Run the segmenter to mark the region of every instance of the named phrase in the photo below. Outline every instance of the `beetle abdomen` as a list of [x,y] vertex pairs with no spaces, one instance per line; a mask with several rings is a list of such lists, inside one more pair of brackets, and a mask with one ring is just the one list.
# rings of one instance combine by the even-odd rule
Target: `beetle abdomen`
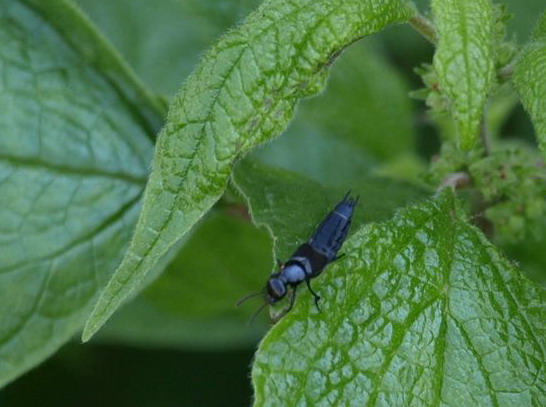
[[308,242],[313,249],[327,257],[328,262],[334,261],[346,237],[351,223],[351,219],[357,200],[349,197],[348,193],[343,200],[328,214],[318,227],[315,233]]

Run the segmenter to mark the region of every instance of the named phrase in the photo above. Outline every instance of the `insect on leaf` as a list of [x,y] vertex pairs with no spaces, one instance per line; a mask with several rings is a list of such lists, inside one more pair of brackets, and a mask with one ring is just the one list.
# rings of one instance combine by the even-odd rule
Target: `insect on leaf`
[[259,346],[252,372],[255,395],[254,407],[286,405],[341,406],[509,406],[540,406],[546,403],[545,339],[546,329],[546,292],[529,281],[489,243],[478,229],[468,223],[452,193],[447,190],[438,197],[398,212],[391,220],[362,227],[346,241],[343,250],[347,256],[330,266],[315,282],[314,288],[322,297],[322,313],[316,311],[309,293],[301,292],[293,310],[272,328]]
[[380,177],[362,177],[357,181],[351,180],[350,184],[342,185],[326,186],[293,172],[262,164],[252,159],[244,159],[234,170],[233,181],[246,198],[251,209],[253,221],[259,226],[267,228],[275,242],[275,257],[284,261],[296,248],[310,237],[321,218],[351,189],[354,194],[363,198],[354,214],[352,232],[362,223],[388,219],[397,208],[426,197],[426,191],[411,184]]
[[333,1],[327,0],[287,1],[266,1],[239,27],[226,35],[206,55],[183,87],[171,106],[166,126],[158,138],[151,175],[146,190],[143,207],[130,248],[121,264],[99,300],[84,330],[83,337],[86,341],[94,334],[128,296],[141,286],[147,273],[178,239],[188,231],[219,198],[224,190],[234,161],[253,147],[279,134],[291,118],[298,100],[322,90],[331,59],[343,48],[360,37],[376,32],[388,24],[405,21],[414,13],[413,9],[403,0],[376,1],[368,0]]

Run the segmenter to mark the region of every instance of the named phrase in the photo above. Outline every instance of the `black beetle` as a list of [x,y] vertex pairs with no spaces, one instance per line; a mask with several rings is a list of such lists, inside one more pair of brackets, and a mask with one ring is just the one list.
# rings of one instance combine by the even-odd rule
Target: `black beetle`
[[295,302],[297,286],[304,281],[314,298],[316,307],[320,310],[318,303],[321,297],[311,289],[310,280],[321,274],[326,265],[342,257],[337,254],[346,238],[351,223],[351,219],[358,199],[350,196],[350,191],[345,196],[322,221],[309,241],[301,245],[297,249],[286,263],[279,263],[279,271],[271,274],[266,284],[264,291],[246,297],[239,301],[238,305],[250,298],[259,295],[265,295],[265,304],[252,316],[251,320],[268,304],[273,304],[281,300],[291,291],[290,304],[275,319],[279,319],[291,310]]

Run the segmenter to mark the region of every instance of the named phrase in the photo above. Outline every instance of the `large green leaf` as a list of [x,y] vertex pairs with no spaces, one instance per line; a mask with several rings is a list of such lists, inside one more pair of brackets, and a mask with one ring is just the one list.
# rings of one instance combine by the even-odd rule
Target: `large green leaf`
[[494,68],[494,58],[492,49],[493,41],[493,7],[490,0],[432,0],[432,7],[437,28],[438,43],[436,52],[434,56],[434,67],[437,73],[442,94],[446,96],[451,104],[451,110],[457,124],[459,144],[463,149],[471,149],[478,136],[486,100],[493,80]]
[[539,145],[546,155],[546,12],[541,18],[530,43],[524,49],[515,67],[513,78],[514,83],[521,97],[524,107],[529,113],[534,126]]
[[147,186],[143,207],[131,245],[122,263],[104,291],[87,323],[83,336],[86,341],[97,331],[127,297],[141,285],[147,273],[158,261],[218,199],[224,190],[234,161],[253,147],[279,134],[289,121],[299,99],[314,94],[323,88],[329,65],[340,50],[360,37],[376,32],[388,24],[407,20],[414,11],[403,0],[375,1],[302,1],[296,2],[275,0],[266,2],[237,29],[225,36],[203,59],[172,104],[164,131],[160,134],[156,147],[152,172]]
[[302,288],[293,310],[272,328],[259,347],[252,372],[255,391],[255,406],[330,406],[334,405],[355,406],[543,406],[546,402],[546,374],[544,370],[546,322],[546,293],[523,277],[483,236],[479,230],[468,224],[452,193],[443,193],[439,197],[399,212],[392,220],[362,227],[346,243],[343,249],[347,256],[329,267],[313,284],[322,297],[322,312],[318,313],[308,292]]
[[161,109],[124,66],[120,59],[69,4],[58,0],[48,2],[0,0],[0,237],[0,386],[42,361],[77,332],[81,328],[96,298],[121,259],[137,216],[152,154],[152,142],[160,117]]

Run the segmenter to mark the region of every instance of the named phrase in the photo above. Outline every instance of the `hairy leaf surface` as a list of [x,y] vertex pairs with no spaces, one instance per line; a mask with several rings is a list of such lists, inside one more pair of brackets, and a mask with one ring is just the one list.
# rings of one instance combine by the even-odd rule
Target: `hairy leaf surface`
[[546,12],[541,18],[530,43],[524,49],[515,67],[513,79],[515,85],[521,97],[524,107],[529,113],[535,129],[537,139],[541,149],[546,154]]
[[257,353],[252,374],[255,391],[255,407],[284,405],[297,406],[311,405],[378,406],[540,406],[546,404],[545,339],[546,296],[544,291],[526,279],[484,237],[479,230],[468,224],[451,193],[443,193],[439,197],[399,212],[392,220],[363,227],[350,237],[342,250],[348,255],[329,267],[313,284],[322,297],[322,312],[318,313],[308,292],[302,288],[293,310],[274,326],[262,342]]
[[284,0],[266,2],[237,29],[229,33],[206,55],[173,102],[168,117],[168,122],[157,142],[152,171],[146,190],[143,207],[131,245],[123,261],[102,295],[84,330],[84,340],[89,339],[133,291],[140,286],[147,273],[168,250],[214,204],[224,191],[234,160],[258,144],[280,133],[291,118],[298,99],[315,94],[322,89],[329,65],[338,51],[360,37],[376,32],[388,24],[407,20],[414,11],[402,0],[368,1],[294,1]]
[[493,14],[491,0],[432,0],[432,8],[437,28],[438,42],[437,48],[434,58],[434,66],[438,76],[441,92],[448,98],[451,105],[451,110],[457,124],[458,130],[459,146],[464,149],[471,149],[478,136],[484,108],[493,79],[494,69],[494,63],[492,47],[492,38]]
[[68,3],[56,0],[47,2],[0,0],[0,222],[0,386],[42,361],[75,334],[83,325],[100,289],[105,285],[121,258],[137,216],[152,154],[152,142],[157,124],[161,119],[156,105],[109,47]]

